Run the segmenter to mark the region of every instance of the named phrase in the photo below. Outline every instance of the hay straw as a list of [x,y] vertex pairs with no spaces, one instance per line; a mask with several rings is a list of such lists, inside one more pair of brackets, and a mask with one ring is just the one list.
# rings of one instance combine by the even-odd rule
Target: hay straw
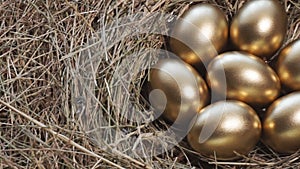
[[[179,145],[171,136],[163,135],[163,131],[167,126],[163,120],[151,121],[155,118],[152,111],[146,108],[148,105],[140,95],[142,85],[146,80],[147,71],[138,71],[150,67],[158,58],[156,53],[144,49],[162,49],[166,46],[165,37],[157,34],[137,34],[123,37],[122,26],[130,24],[130,19],[127,23],[117,20],[128,16],[136,16],[144,26],[139,27],[145,31],[156,27],[159,32],[169,32],[169,26],[176,18],[171,15],[180,15],[191,5],[196,2],[162,0],[158,1],[150,0],[123,0],[119,1],[109,0],[100,1],[90,0],[86,1],[38,0],[28,0],[24,1],[10,0],[0,2],[0,168],[180,168],[210,168],[214,167],[227,168],[256,168],[260,167],[275,168],[297,167],[300,165],[299,152],[289,155],[279,155],[261,143],[248,155],[236,161],[221,161],[208,159],[191,150],[184,139]],[[289,29],[285,44],[300,37],[300,3],[295,0],[280,0],[284,5],[289,17]],[[221,8],[230,20],[246,0],[201,0],[197,2],[208,2],[216,5]],[[167,23],[160,25],[151,25],[155,19],[161,19],[157,12],[169,15]],[[134,54],[139,54],[136,58],[127,63],[123,60]],[[155,156],[147,156],[166,150],[163,154]],[[124,77],[131,80],[123,82]],[[153,146],[160,147],[152,150]]]

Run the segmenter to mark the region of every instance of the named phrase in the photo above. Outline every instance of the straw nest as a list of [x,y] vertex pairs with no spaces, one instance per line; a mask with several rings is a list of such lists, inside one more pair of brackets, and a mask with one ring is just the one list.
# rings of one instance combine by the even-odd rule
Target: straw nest
[[[162,119],[156,119],[148,104],[141,93],[147,93],[142,90],[142,86],[146,86],[147,69],[157,60],[159,55],[166,53],[166,36],[169,32],[170,25],[192,4],[206,2],[205,0],[193,1],[147,0],[137,1],[133,0],[73,1],[54,0],[50,1],[29,0],[23,1],[11,0],[0,2],[0,159],[0,168],[193,168],[210,168],[214,167],[227,168],[256,168],[260,167],[277,168],[295,167],[299,166],[299,153],[284,156],[277,154],[260,143],[250,154],[235,161],[221,161],[205,158],[190,149],[185,140],[178,142],[173,135],[163,133],[168,126]],[[299,37],[300,33],[300,3],[296,0],[281,0],[289,16],[289,29],[285,44]],[[229,21],[246,0],[213,0],[207,2],[217,5],[227,16]]]

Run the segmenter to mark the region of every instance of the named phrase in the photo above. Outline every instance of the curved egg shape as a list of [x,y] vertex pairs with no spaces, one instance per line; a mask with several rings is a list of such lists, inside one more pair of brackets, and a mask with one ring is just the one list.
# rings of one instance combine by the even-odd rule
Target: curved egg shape
[[261,130],[261,123],[255,111],[249,106],[242,102],[230,100],[231,101],[220,101],[210,105],[206,107],[199,112],[195,122],[193,126],[188,135],[188,141],[192,148],[198,152],[206,156],[211,158],[215,158],[215,157],[219,160],[228,160],[238,158],[236,154],[246,155],[253,149],[260,138]]
[[248,52],[259,57],[267,59],[276,53],[276,52],[281,46],[285,38],[287,31],[287,15],[285,11],[283,6],[276,0],[254,0],[248,2],[242,7],[234,18],[231,25],[230,30],[230,37],[232,42],[236,46],[241,50]]
[[159,61],[156,65],[151,68],[150,73],[150,82],[152,90],[153,91],[150,99],[153,107],[159,112],[163,112],[163,116],[168,120],[172,122],[178,121],[182,122],[186,122],[189,124],[190,121],[197,113],[202,108],[207,104],[209,99],[209,95],[207,87],[205,82],[197,72],[189,65],[180,60],[174,59],[164,59]]
[[282,97],[276,100],[268,109],[265,118],[263,122],[263,141],[268,145],[274,150],[281,153],[294,153],[300,149],[300,92],[295,92],[288,95]]
[[[280,92],[281,87],[279,79],[275,72],[266,64],[259,58],[253,55],[243,52],[228,52],[220,55],[215,58],[208,66],[207,81],[211,89],[217,93],[223,94],[225,89],[227,99],[239,100],[251,105],[261,107],[266,105],[270,103],[277,98]],[[225,74],[225,78],[222,78],[222,73]]]
[[189,64],[197,66],[203,64],[207,64],[213,57],[217,56],[220,51],[226,44],[228,40],[228,29],[229,31],[227,20],[225,16],[220,9],[210,4],[198,4],[193,6],[185,12],[181,18],[176,22],[171,34],[170,43],[170,47],[173,52],[182,59]]
[[277,65],[277,72],[280,79],[282,83],[283,84],[289,88],[293,90],[300,90],[300,65],[299,67],[300,59],[300,40],[298,40],[291,43],[284,48],[280,53]]

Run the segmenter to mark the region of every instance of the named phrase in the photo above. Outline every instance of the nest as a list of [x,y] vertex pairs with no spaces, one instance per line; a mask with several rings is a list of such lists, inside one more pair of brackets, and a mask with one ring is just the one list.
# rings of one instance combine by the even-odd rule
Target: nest
[[[210,168],[214,167],[227,168],[256,168],[260,167],[277,168],[296,167],[300,165],[299,152],[289,155],[279,155],[261,143],[246,156],[234,161],[221,161],[205,158],[191,150],[185,139],[179,140],[171,133],[166,133],[168,126],[164,121],[156,117],[148,103],[145,95],[147,87],[147,70],[161,57],[168,57],[166,40],[170,30],[170,26],[187,8],[195,3],[207,2],[218,6],[227,15],[229,22],[246,0],[215,0],[211,1],[201,0],[195,2],[162,0],[158,1],[150,0],[135,1],[131,0],[114,1],[110,0],[98,1],[94,0],[82,1],[62,1],[58,0],[48,1],[31,0],[25,1],[10,0],[1,2],[0,7],[0,159],[0,168],[193,168]],[[295,0],[281,0],[287,12],[289,19],[289,27],[285,45],[300,36],[300,3]]]

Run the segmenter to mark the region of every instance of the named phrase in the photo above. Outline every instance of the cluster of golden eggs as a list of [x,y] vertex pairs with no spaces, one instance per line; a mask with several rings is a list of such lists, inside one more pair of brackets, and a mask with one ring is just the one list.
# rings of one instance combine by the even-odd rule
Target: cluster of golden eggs
[[[161,59],[150,72],[150,83],[152,89],[158,89],[164,92],[165,102],[158,98],[154,99],[154,109],[163,110],[163,116],[169,121],[179,123],[190,122],[190,130],[187,136],[188,142],[194,150],[207,157],[225,160],[239,158],[238,154],[246,155],[253,149],[260,139],[268,146],[280,153],[292,153],[300,149],[300,91],[300,67],[300,40],[290,43],[280,51],[287,33],[287,15],[282,4],[276,0],[258,0],[246,2],[229,24],[225,15],[218,7],[210,4],[202,3],[194,5],[184,13],[174,26],[169,43],[172,52],[182,59]],[[278,52],[279,54],[275,70],[265,62]],[[235,51],[220,52],[229,41],[235,46]],[[206,69],[205,78],[196,69],[203,65]],[[292,91],[286,95],[282,96],[282,85]],[[267,109],[260,119],[256,110]],[[224,97],[212,101],[212,97],[222,96],[224,93]],[[201,133],[206,129],[211,128],[211,133]],[[211,95],[213,91],[215,96]]]

